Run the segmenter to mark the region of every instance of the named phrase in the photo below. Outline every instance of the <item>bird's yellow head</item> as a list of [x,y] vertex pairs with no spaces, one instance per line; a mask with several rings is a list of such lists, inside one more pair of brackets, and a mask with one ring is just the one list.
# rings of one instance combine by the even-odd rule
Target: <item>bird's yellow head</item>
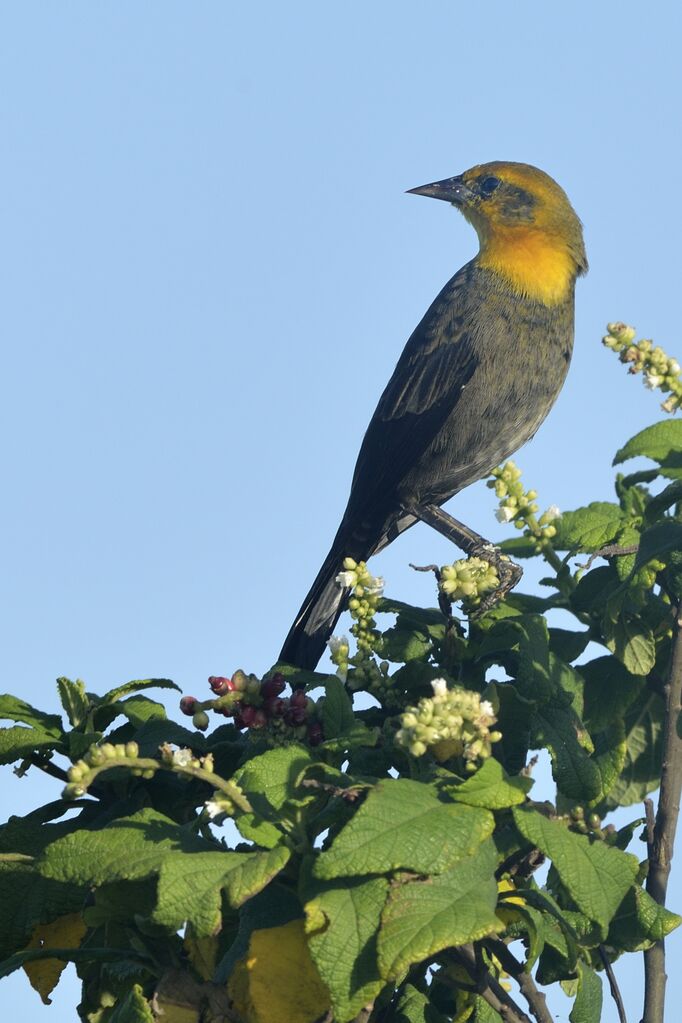
[[495,272],[516,292],[547,305],[559,304],[569,295],[576,277],[588,269],[580,221],[562,188],[546,173],[527,164],[497,161],[476,166],[458,176],[409,190],[414,193],[442,199],[454,204],[476,229],[481,244],[477,263]]

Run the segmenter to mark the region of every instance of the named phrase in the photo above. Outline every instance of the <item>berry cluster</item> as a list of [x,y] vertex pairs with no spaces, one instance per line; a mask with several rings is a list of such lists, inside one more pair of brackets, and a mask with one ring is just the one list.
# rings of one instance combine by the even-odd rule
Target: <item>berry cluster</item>
[[306,741],[311,746],[318,746],[324,739],[322,726],[317,717],[316,705],[301,688],[294,689],[290,696],[283,696],[287,682],[279,672],[261,680],[238,669],[231,678],[223,676],[209,676],[208,685],[216,697],[202,702],[193,696],[183,697],[180,701],[180,708],[183,713],[191,717],[195,728],[204,731],[209,727],[208,709],[232,720],[238,729],[247,729],[251,732],[266,732],[281,741],[290,740]]
[[497,589],[499,585],[499,577],[497,571],[491,563],[483,559],[475,557],[465,558],[440,568],[438,585],[440,589],[448,598],[451,602],[462,601],[466,608],[473,609],[477,608],[485,595]]
[[421,757],[430,750],[440,763],[455,756],[463,758],[466,771],[473,772],[480,763],[491,755],[493,744],[502,738],[500,731],[490,731],[496,720],[492,705],[487,701],[481,699],[479,693],[457,686],[449,688],[445,679],[437,679],[432,682],[434,697],[420,699],[418,706],[408,707],[401,717],[401,727],[394,738],[397,744],[403,746],[414,757]]
[[493,470],[491,479],[487,481],[487,486],[493,489],[499,500],[499,506],[495,517],[502,523],[512,522],[515,528],[524,531],[524,535],[536,541],[536,552],[541,553],[558,532],[554,522],[561,514],[557,506],[552,505],[538,518],[537,492],[533,490],[525,491],[520,479],[521,471],[512,460],[508,460],[505,464]]
[[651,389],[659,389],[665,393],[671,392],[661,406],[664,411],[672,413],[682,406],[682,384],[680,363],[675,358],[670,358],[660,346],[655,346],[651,340],[645,339],[635,342],[636,332],[634,328],[621,322],[607,324],[607,334],[603,339],[603,345],[618,354],[621,362],[629,365],[629,371],[632,375],[643,371],[645,386]]

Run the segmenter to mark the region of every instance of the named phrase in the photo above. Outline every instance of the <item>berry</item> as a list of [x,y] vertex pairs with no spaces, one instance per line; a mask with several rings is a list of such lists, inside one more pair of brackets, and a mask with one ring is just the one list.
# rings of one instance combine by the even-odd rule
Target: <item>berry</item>
[[241,727],[252,727],[256,713],[256,708],[250,705],[243,705],[240,712]]
[[267,718],[266,714],[264,710],[259,708],[255,710],[251,727],[257,729],[264,728],[267,724]]
[[180,709],[182,713],[188,716],[193,716],[195,712],[196,706],[199,702],[195,696],[183,696],[180,701]]
[[286,682],[284,678],[280,673],[277,673],[270,678],[262,682],[260,691],[263,698],[267,700],[280,695],[286,687]]
[[307,698],[303,689],[296,689],[291,697],[290,702],[292,708],[305,708],[307,704]]
[[273,696],[265,700],[263,708],[268,718],[278,717],[282,717],[286,708],[286,704],[284,700],[276,696]]
[[210,688],[216,695],[221,696],[236,689],[236,687],[232,680],[226,677],[218,676],[210,676],[208,680]]
[[199,710],[194,713],[192,721],[195,728],[205,732],[209,726],[209,718],[205,711]]
[[319,745],[324,739],[324,735],[321,723],[319,722],[313,722],[308,726],[307,733],[307,739],[309,744],[314,747]]

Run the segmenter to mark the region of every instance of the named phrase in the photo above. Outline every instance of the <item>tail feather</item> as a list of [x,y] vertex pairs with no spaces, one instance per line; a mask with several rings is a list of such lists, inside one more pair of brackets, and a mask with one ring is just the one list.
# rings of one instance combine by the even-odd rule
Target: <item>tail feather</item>
[[334,544],[326,558],[289,632],[279,656],[280,661],[308,670],[314,670],[325,648],[327,640],[332,633],[343,609],[348,591],[336,584],[336,577],[342,569],[342,560],[347,555]]
[[365,560],[383,548],[399,534],[416,522],[415,516],[404,514],[388,526],[384,526],[370,537],[368,531],[361,539],[357,534],[350,539],[340,530],[287,636],[279,657],[280,661],[313,671],[322,655],[327,642],[345,606],[348,590],[341,587],[336,583],[336,576],[342,571],[344,558],[349,556],[357,560]]

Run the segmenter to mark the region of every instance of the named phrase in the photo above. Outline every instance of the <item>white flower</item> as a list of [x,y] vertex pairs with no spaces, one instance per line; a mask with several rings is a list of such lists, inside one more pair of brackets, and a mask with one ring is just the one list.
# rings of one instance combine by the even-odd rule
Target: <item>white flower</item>
[[515,510],[506,506],[502,506],[495,512],[495,516],[498,521],[502,523],[506,523],[512,520],[515,514]]
[[193,755],[191,750],[187,748],[175,750],[172,756],[172,762],[174,766],[183,767],[190,766],[193,759]]
[[336,576],[336,584],[342,588],[351,588],[357,583],[357,574],[353,571],[343,571]]
[[548,507],[545,512],[544,517],[546,522],[551,522],[561,517],[561,511],[557,505],[553,504]]
[[225,813],[225,809],[218,800],[213,799],[208,801],[204,804],[204,809],[207,816],[212,820]]
[[444,696],[447,692],[447,683],[445,679],[441,678],[432,680],[431,684],[434,692],[434,696]]
[[346,636],[336,636],[334,635],[329,638],[327,642],[331,655],[333,656],[344,650],[347,652],[349,648],[349,642]]
[[644,380],[645,386],[649,389],[655,389],[659,387],[663,381],[664,377],[651,373],[647,373]]
[[365,587],[366,593],[372,596],[382,596],[385,584],[384,577],[373,577]]
[[670,359],[668,363],[668,374],[675,375],[679,375],[681,367],[678,361],[674,359]]
[[483,700],[480,703],[480,709],[481,713],[489,717],[494,717],[494,709],[492,704],[489,701]]

